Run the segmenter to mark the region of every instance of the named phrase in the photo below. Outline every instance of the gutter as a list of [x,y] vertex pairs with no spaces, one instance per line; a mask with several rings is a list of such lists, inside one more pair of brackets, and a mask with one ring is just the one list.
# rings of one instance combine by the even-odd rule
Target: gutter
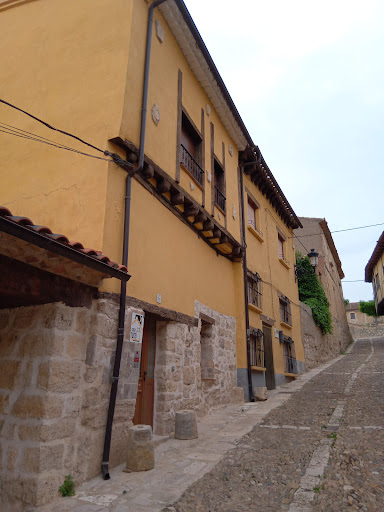
[[[149,75],[152,37],[153,19],[153,13],[155,8],[167,0],[156,0],[149,6],[147,30],[146,50],[144,72],[144,79],[142,97],[142,104],[139,157],[138,166],[128,172],[126,179],[125,210],[122,265],[128,266],[128,260],[130,225],[131,192],[132,178],[133,175],[140,172],[143,168],[144,162],[145,138],[146,132],[146,119],[148,96]],[[115,358],[108,411],[103,453],[102,466],[102,475],[105,480],[110,479],[109,468],[109,462],[113,420],[114,416],[118,385],[122,351],[124,339],[125,327],[126,293],[126,282],[121,281],[120,302],[118,324],[118,332],[116,345]]]
[[241,197],[242,225],[242,234],[244,250],[243,265],[244,296],[245,317],[246,329],[246,337],[247,359],[248,390],[249,390],[249,402],[255,402],[255,400],[252,382],[252,376],[250,355],[250,330],[249,317],[248,300],[247,277],[247,256],[246,233],[245,223],[244,200],[244,184],[243,175],[244,173],[243,166],[240,166],[240,175]]

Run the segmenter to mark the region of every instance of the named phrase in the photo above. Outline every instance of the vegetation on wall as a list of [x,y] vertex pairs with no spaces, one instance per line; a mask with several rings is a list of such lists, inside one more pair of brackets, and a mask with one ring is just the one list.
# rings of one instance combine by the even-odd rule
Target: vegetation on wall
[[324,334],[332,332],[332,322],[329,307],[329,302],[317,275],[313,270],[308,257],[303,257],[298,251],[296,254],[296,262],[298,281],[299,297],[301,301],[311,307],[313,318],[315,322]]
[[344,303],[345,307],[350,303],[349,299],[345,299],[344,297]]
[[376,301],[373,300],[369,301],[360,301],[360,307],[359,305],[360,312],[367,314],[369,316],[377,317],[375,302]]

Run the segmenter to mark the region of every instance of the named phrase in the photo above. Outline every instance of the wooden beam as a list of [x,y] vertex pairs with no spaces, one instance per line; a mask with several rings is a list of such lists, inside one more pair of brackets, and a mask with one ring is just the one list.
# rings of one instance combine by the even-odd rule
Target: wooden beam
[[153,178],[154,176],[154,168],[150,165],[145,163],[143,169],[141,173],[144,178],[149,179]]
[[158,181],[156,186],[157,190],[161,193],[165,193],[170,191],[171,187],[171,183],[169,181],[162,179]]
[[171,195],[170,201],[173,206],[184,204],[185,197],[184,196],[181,192],[172,190]]

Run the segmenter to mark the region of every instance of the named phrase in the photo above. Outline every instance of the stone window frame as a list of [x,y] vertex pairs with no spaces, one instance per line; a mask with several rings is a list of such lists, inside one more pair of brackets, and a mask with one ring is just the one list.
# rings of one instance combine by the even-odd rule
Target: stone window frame
[[[200,327],[200,361],[201,381],[215,381],[215,352],[214,347],[211,341],[216,329],[216,323],[214,319],[203,313],[200,313],[201,326]],[[203,331],[209,331],[205,334]]]
[[351,312],[350,314],[350,318],[351,320],[355,320],[356,318],[356,316],[354,312]]

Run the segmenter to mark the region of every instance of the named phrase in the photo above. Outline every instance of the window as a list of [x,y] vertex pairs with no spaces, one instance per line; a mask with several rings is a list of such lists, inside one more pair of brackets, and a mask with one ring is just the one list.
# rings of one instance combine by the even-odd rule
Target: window
[[184,112],[182,114],[181,141],[180,160],[181,164],[202,187],[204,182],[204,170],[200,167],[201,157],[202,139]]
[[250,339],[250,358],[251,366],[255,366],[263,368],[265,367],[264,346],[264,336],[263,332],[259,329],[255,329],[251,328]]
[[283,260],[284,260],[284,243],[285,241],[283,237],[279,234],[278,235],[278,240],[279,258]]
[[214,347],[212,343],[212,339],[214,335],[214,325],[206,324],[202,322],[200,334],[200,342],[201,354],[200,358],[201,374],[201,380],[215,380],[215,371],[214,360],[215,358]]
[[248,285],[248,302],[254,306],[261,310],[262,308],[262,280],[258,273],[253,273],[248,271],[247,275]]
[[294,343],[291,337],[283,336],[283,347],[284,369],[285,373],[298,374],[297,367],[297,360],[296,362]]
[[214,159],[214,202],[216,206],[217,206],[225,213],[226,202],[225,191],[225,181],[224,170],[216,159]]
[[290,300],[286,297],[281,295],[279,298],[280,316],[280,321],[290,326],[292,326],[291,312],[291,307]]
[[355,319],[355,313],[350,313],[350,319],[353,320]]

